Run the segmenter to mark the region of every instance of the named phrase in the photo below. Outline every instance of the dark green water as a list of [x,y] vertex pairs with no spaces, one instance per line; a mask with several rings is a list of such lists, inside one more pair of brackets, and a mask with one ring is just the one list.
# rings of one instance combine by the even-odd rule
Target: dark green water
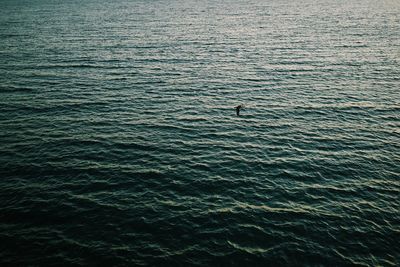
[[[128,266],[400,266],[400,1],[231,0],[223,1],[48,0],[2,0],[0,11],[0,266],[26,266],[69,265]],[[234,107],[240,104],[247,106],[238,118]]]

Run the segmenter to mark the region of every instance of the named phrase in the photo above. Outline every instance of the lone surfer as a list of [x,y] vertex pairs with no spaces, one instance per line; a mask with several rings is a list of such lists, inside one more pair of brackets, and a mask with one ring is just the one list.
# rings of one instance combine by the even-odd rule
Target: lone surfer
[[240,110],[242,107],[242,105],[238,105],[240,106],[235,107],[237,116],[239,116]]

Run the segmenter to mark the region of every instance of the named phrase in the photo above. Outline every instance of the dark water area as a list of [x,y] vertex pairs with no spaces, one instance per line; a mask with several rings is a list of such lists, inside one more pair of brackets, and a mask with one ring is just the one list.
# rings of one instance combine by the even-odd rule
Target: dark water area
[[[240,0],[212,1],[102,0],[2,0],[0,12],[0,266],[7,266],[143,266],[400,266],[400,1],[325,0],[284,1]],[[245,105],[240,116],[236,116],[234,106]]]

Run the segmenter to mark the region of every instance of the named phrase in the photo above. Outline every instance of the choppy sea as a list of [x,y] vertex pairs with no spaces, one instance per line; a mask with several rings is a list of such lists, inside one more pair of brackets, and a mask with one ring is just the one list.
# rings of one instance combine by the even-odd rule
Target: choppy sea
[[[363,0],[162,0],[1,0],[0,13],[0,266],[368,266],[400,266],[400,2]],[[244,105],[239,117],[234,111],[237,105]]]

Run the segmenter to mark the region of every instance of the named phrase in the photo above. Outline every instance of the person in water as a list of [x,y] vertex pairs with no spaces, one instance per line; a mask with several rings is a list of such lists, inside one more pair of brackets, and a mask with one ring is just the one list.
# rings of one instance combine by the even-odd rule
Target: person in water
[[235,107],[236,109],[236,113],[238,117],[240,114],[239,115],[240,111],[241,107],[242,109],[242,105],[238,105],[240,106]]

